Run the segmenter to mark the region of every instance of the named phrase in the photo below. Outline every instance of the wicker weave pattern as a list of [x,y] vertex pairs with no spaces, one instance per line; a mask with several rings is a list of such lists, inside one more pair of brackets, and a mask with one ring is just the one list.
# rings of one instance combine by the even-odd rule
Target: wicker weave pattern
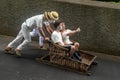
[[67,68],[75,69],[79,71],[87,71],[88,67],[89,66],[85,64],[80,62],[81,61],[76,61],[72,59],[68,58],[64,58],[57,55],[52,55],[50,61],[53,63],[58,64],[62,66],[69,67]]
[[80,61],[72,59],[67,55],[70,54],[66,51],[68,50],[56,44],[50,44],[50,53],[49,51],[50,58],[50,62],[52,62],[52,63],[67,67],[73,69],[80,71],[88,71],[89,68],[91,64],[94,60],[96,57],[92,55],[84,53],[85,52],[80,52],[82,57],[82,60]]
[[50,44],[50,54],[57,54],[61,56],[66,57],[68,54],[67,49],[60,46],[56,44]]

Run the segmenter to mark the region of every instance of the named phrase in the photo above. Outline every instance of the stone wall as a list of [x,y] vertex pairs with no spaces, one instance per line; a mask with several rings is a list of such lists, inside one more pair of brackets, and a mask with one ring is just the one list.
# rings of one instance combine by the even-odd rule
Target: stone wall
[[[0,23],[1,25],[0,30],[0,34],[4,35],[15,36],[16,36],[20,29],[21,24],[28,18],[35,15],[42,13],[45,11],[49,11],[54,10],[58,11],[60,15],[60,20],[64,21],[66,23],[66,27],[71,29],[75,29],[80,26],[81,30],[81,32],[72,37],[71,38],[79,42],[80,42],[81,47],[80,48],[84,50],[88,50],[98,52],[116,55],[120,55],[120,9],[118,8],[105,7],[101,6],[98,6],[96,5],[100,3],[98,2],[96,2],[93,7],[92,4],[86,1],[87,5],[86,4],[82,4],[82,2],[74,3],[66,2],[68,1],[64,2],[63,0],[59,1],[35,0],[32,1],[28,0],[1,0],[0,3]],[[114,5],[113,3],[112,7]],[[78,1],[80,0],[76,0]],[[89,4],[91,5],[88,5]]]

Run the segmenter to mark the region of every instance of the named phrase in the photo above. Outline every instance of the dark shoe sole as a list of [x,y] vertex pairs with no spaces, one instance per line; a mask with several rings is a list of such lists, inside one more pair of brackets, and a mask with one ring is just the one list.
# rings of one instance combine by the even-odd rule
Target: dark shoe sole
[[91,64],[94,65],[98,65],[98,62],[95,61]]
[[14,55],[14,53],[12,52],[6,51],[5,49],[5,54]]

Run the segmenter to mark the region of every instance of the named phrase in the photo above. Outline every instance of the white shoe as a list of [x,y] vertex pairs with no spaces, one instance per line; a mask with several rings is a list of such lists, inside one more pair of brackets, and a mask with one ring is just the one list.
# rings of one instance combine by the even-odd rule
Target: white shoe
[[42,50],[46,50],[48,49],[43,46],[40,46],[40,49]]
[[15,53],[17,57],[21,57],[21,53],[19,49],[15,49]]

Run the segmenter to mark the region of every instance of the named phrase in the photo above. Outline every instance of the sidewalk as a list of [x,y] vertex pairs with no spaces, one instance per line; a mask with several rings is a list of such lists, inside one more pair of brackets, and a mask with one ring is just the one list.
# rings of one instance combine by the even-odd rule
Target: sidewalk
[[73,72],[66,70],[65,70],[51,66],[49,66],[45,64],[36,62],[34,59],[39,56],[39,57],[49,52],[47,51],[40,51],[38,48],[38,43],[36,42],[32,42],[24,51],[23,58],[17,58],[13,55],[9,55],[5,54],[4,50],[7,44],[15,38],[13,37],[8,36],[0,35],[0,75],[1,73],[0,78],[2,80],[115,80],[113,79],[118,80],[120,79],[120,57],[116,56],[107,55],[99,53],[87,51],[88,52],[90,53],[98,56],[98,58],[96,59],[99,63],[98,65],[93,67],[91,70],[92,70],[92,74],[91,76],[87,76],[83,75]]

